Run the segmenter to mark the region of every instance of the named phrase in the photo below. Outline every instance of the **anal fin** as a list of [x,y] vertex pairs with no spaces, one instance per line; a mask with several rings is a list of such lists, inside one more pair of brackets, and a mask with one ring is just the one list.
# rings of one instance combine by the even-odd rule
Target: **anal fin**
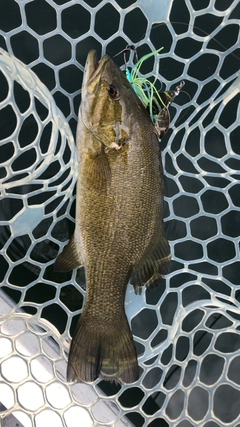
[[77,249],[74,237],[74,234],[66,246],[65,246],[63,250],[58,256],[55,262],[54,267],[54,271],[63,272],[67,272],[80,267],[83,264]]
[[170,269],[170,263],[171,257],[169,244],[165,236],[164,230],[162,228],[157,241],[153,242],[146,252],[143,257],[133,270],[133,272],[130,279],[130,283],[134,286],[136,293],[141,293],[141,288],[145,285],[148,289],[152,289],[159,285],[161,281],[162,276],[168,274]]

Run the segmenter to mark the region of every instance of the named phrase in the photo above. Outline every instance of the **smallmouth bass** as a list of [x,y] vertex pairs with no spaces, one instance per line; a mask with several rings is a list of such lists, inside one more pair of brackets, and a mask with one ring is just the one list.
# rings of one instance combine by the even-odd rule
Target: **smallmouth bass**
[[97,377],[127,383],[133,383],[138,379],[139,373],[136,352],[131,331],[124,310],[125,293],[129,279],[137,291],[144,285],[149,286],[156,284],[156,280],[168,272],[170,257],[169,245],[165,236],[162,217],[163,205],[163,184],[161,155],[156,131],[148,113],[123,73],[109,56],[105,55],[98,64],[96,51],[92,50],[88,55],[85,68],[82,89],[82,101],[79,109],[77,133],[77,145],[79,161],[76,207],[76,223],[74,235],[55,262],[55,271],[69,271],[82,265],[85,269],[86,283],[86,302],[79,320],[71,343],[67,373],[68,381],[78,380],[92,383]]

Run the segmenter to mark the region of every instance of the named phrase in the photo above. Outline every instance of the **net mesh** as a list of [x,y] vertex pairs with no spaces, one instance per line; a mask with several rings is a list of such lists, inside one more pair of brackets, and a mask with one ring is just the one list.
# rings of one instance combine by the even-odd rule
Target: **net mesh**
[[[238,0],[208,1],[181,0],[169,2],[154,2],[112,1],[22,0],[18,2],[0,0],[0,223],[0,276],[1,286],[0,349],[0,418],[4,427],[14,418],[21,427],[49,425],[60,426],[108,426],[163,426],[192,427],[240,426],[240,342],[239,239],[240,225],[239,172],[240,168],[239,121],[239,28],[240,12]],[[171,108],[171,128],[161,142],[165,175],[165,222],[173,259],[170,273],[158,289],[137,297],[129,285],[126,297],[126,312],[134,335],[141,375],[138,381],[131,386],[117,385],[98,380],[92,385],[67,383],[65,375],[69,342],[85,298],[85,281],[82,269],[68,273],[53,273],[53,264],[59,252],[73,233],[75,209],[75,185],[77,177],[77,156],[74,142],[83,68],[88,51],[95,47],[100,57],[106,52],[113,56],[128,45],[137,44],[139,57],[164,45],[163,52],[142,64],[141,72],[147,77],[156,76],[164,89],[175,88],[181,80],[185,80],[184,90]],[[115,58],[119,66],[123,66],[123,55]],[[132,52],[128,63],[133,65],[134,56]]]

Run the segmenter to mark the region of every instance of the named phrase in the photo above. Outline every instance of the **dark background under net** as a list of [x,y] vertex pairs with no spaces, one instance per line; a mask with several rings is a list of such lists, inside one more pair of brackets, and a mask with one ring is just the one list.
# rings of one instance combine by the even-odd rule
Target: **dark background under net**
[[[240,7],[237,1],[171,1],[169,5],[159,2],[107,1],[92,1],[40,0],[28,1],[0,0],[0,46],[28,66],[48,89],[75,136],[84,64],[89,50],[95,48],[100,58],[106,52],[112,57],[131,43],[137,47],[139,57],[164,45],[164,49],[157,58],[150,59],[142,64],[141,72],[149,76],[156,75],[157,65],[163,89],[175,88],[181,80],[185,81],[184,92],[179,95],[170,109],[172,124],[161,144],[165,174],[165,224],[173,259],[170,273],[159,288],[140,297],[134,296],[131,287],[127,292],[126,309],[133,332],[139,358],[141,377],[131,388],[98,381],[93,386],[100,400],[106,398],[136,426],[169,426],[188,427],[198,425],[207,427],[240,425],[240,402],[239,351],[240,345],[239,262],[240,200],[239,194],[240,158],[239,94],[235,82],[240,63],[239,34]],[[19,308],[39,319],[45,319],[58,329],[63,341],[71,337],[84,300],[85,282],[83,270],[62,274],[53,272],[53,263],[58,253],[74,231],[76,173],[71,143],[65,140],[59,129],[56,146],[53,153],[50,142],[54,122],[46,120],[50,110],[33,89],[27,91],[15,77],[11,84],[4,70],[0,72],[0,279],[3,291],[11,297]],[[42,169],[44,154],[52,156],[48,166]],[[123,54],[115,58],[119,67],[124,65]],[[26,223],[37,210],[38,214],[27,229]],[[94,419],[94,410],[89,406],[90,415]],[[12,99],[6,98],[12,90]],[[108,425],[99,419],[99,425]]]

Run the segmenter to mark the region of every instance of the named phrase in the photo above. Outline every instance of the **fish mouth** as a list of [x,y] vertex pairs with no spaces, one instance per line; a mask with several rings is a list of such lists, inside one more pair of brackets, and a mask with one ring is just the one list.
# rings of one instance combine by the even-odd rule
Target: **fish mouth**
[[90,50],[88,54],[85,66],[84,75],[84,79],[83,83],[89,85],[94,81],[96,80],[98,76],[100,76],[105,65],[110,59],[111,58],[107,55],[106,55],[98,62],[97,54],[96,50]]

